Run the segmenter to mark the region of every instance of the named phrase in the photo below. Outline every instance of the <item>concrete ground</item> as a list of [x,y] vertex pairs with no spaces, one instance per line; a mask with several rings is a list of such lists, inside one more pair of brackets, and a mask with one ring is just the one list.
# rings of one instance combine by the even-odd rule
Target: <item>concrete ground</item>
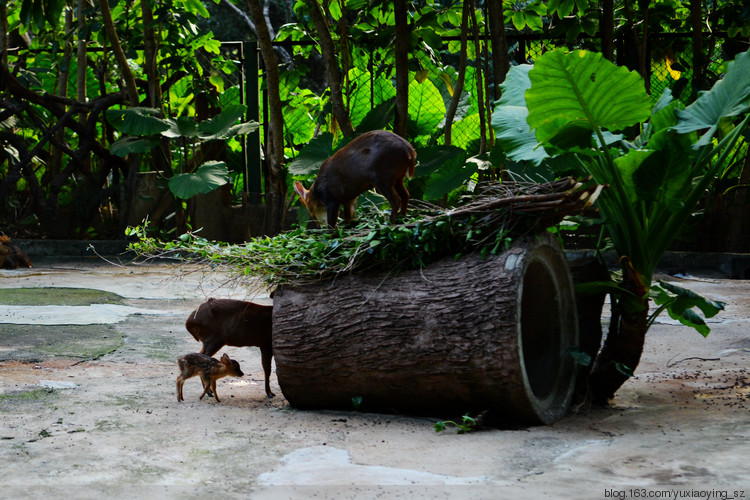
[[469,434],[432,430],[436,418],[334,411],[298,411],[288,406],[273,376],[275,399],[265,398],[258,348],[225,348],[221,350],[240,362],[246,377],[220,379],[218,389],[222,402],[199,398],[199,379],[187,380],[182,404],[175,397],[176,357],[200,348],[183,326],[189,312],[208,296],[266,300],[268,295],[250,282],[238,283],[221,274],[195,267],[159,264],[116,266],[97,258],[56,259],[40,258],[32,269],[0,272],[0,495],[4,498],[185,498],[542,498],[750,498],[750,334],[750,281],[689,277],[667,279],[728,305],[710,324],[713,332],[705,338],[663,316],[650,331],[638,374],[619,391],[611,407],[569,416],[551,426],[507,429],[488,428]]

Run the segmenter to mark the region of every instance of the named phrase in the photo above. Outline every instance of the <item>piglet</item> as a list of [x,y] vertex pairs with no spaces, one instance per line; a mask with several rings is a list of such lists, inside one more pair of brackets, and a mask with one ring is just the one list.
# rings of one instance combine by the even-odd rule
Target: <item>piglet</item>
[[211,356],[217,352],[225,345],[240,347],[245,346],[256,346],[260,348],[263,368],[265,377],[265,392],[269,398],[274,396],[270,388],[270,379],[272,356],[272,306],[237,300],[210,298],[190,314],[185,324],[186,328],[198,342],[202,342],[203,346],[201,353]]
[[228,376],[242,377],[244,375],[238,362],[229,358],[228,354],[224,353],[220,361],[210,356],[198,353],[192,353],[181,357],[177,360],[180,371],[176,382],[178,402],[183,401],[183,387],[185,380],[199,375],[205,389],[199,399],[203,399],[210,389],[217,402],[220,402],[216,389],[216,380]]

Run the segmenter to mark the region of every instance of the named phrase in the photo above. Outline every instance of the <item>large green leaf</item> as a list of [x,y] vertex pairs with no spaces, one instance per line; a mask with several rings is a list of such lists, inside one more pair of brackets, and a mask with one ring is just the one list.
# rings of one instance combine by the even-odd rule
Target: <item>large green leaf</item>
[[636,73],[614,64],[598,53],[579,50],[571,52],[558,49],[546,53],[537,59],[529,74],[531,86],[526,92],[526,103],[529,110],[528,122],[531,128],[536,130],[536,136],[541,144],[554,139],[556,143],[565,143],[565,136],[569,134],[585,138],[581,133],[581,128],[593,131],[600,129],[616,131],[645,120],[649,117],[651,106],[641,77]]
[[217,140],[230,138],[232,128],[239,120],[243,118],[247,107],[243,105],[232,105],[222,110],[218,115],[199,123],[198,127],[201,132],[201,137],[207,140]]
[[641,133],[632,142],[626,141],[622,143],[627,149],[634,148],[642,148],[649,141],[651,136],[660,131],[671,129],[677,122],[677,118],[674,111],[683,105],[680,101],[673,101],[671,89],[665,89],[661,96],[653,108],[651,116],[647,125],[641,128]]
[[313,175],[318,171],[322,163],[333,154],[333,149],[332,145],[333,135],[327,131],[311,141],[301,150],[299,154],[289,165],[289,173],[293,175]]
[[690,149],[690,143],[686,136],[676,135],[663,128],[653,136],[645,149],[632,149],[625,155],[616,159],[615,163],[620,170],[631,203],[638,201],[656,202],[673,213],[682,208],[687,192],[692,186],[693,173],[690,167],[690,159],[688,153]]
[[237,136],[242,135],[246,135],[254,132],[259,129],[260,125],[258,122],[252,121],[237,124],[232,126],[224,133],[217,138],[222,139],[230,139]]
[[671,317],[685,325],[695,329],[705,337],[710,333],[710,329],[703,318],[692,308],[698,308],[706,318],[711,318],[723,310],[726,304],[722,302],[709,300],[687,289],[659,280],[659,284],[652,287],[650,294],[656,304],[666,309]]
[[166,120],[170,125],[169,129],[162,132],[162,135],[169,138],[176,138],[180,137],[191,138],[196,138],[201,133],[197,123],[192,119],[188,117],[177,117],[179,118]]
[[680,133],[686,133],[698,130],[708,129],[694,146],[698,148],[709,143],[723,118],[736,116],[750,109],[750,50],[738,55],[729,65],[724,78],[716,83],[711,90],[703,94],[694,102],[685,109],[676,112],[680,122],[673,128]]
[[20,19],[24,26],[34,28],[41,31],[45,28],[45,23],[49,23],[53,27],[57,27],[61,18],[61,13],[66,4],[63,0],[25,0],[20,3],[21,7],[20,12]]
[[305,144],[313,138],[315,126],[315,121],[311,113],[311,109],[310,102],[319,102],[318,98],[311,92],[306,90],[299,93],[305,95],[296,95],[290,103],[284,107],[283,116],[285,127],[285,137],[294,144]]
[[446,110],[443,100],[439,92],[435,86],[429,79],[420,83],[412,78],[409,88],[409,104],[408,108],[409,118],[415,122],[418,128],[418,135],[428,135],[433,133],[444,118]]
[[635,173],[634,177],[635,183],[640,193],[648,193],[640,197],[660,202],[670,211],[676,211],[682,207],[686,196],[691,187],[694,173],[690,167],[691,161],[689,156],[690,148],[689,138],[683,135],[676,135],[665,129],[657,132],[652,136],[647,145],[648,149],[652,149],[656,152],[648,158]]
[[224,162],[213,161],[204,163],[197,169],[195,173],[187,174],[180,174],[176,175],[169,180],[169,188],[176,198],[188,199],[198,194],[202,194],[207,193],[229,182],[229,172]]
[[141,107],[132,107],[121,110],[107,110],[106,115],[108,122],[122,133],[135,136],[143,136],[159,134],[169,129],[171,125],[168,121],[152,116],[158,112],[158,110]]
[[204,18],[208,18],[210,15],[206,8],[200,0],[184,0],[182,3],[187,11],[196,15],[198,15]]
[[348,95],[348,109],[350,109],[350,119],[354,128],[360,123],[370,108],[371,101],[373,97],[373,91],[370,84],[371,80],[369,72],[363,71],[358,68],[353,68],[349,70],[349,86],[352,90]]
[[477,170],[476,162],[467,162],[467,155],[465,150],[454,146],[433,146],[417,149],[417,156],[420,160],[414,177],[421,177],[428,176],[429,178],[426,184],[424,195],[425,199],[438,199],[464,184]]
[[123,157],[132,153],[144,153],[149,151],[155,147],[159,142],[158,138],[152,137],[138,137],[126,136],[111,145],[110,149],[110,153],[116,156]]
[[698,307],[707,318],[713,317],[726,307],[726,303],[719,301],[710,300],[692,291],[676,285],[659,280],[659,284],[662,288],[676,296],[680,302],[674,307],[678,312],[689,307]]
[[476,114],[472,114],[458,121],[453,121],[452,138],[452,144],[468,151],[477,151],[479,148],[480,115]]
[[531,87],[531,81],[529,77],[529,72],[533,69],[533,65],[523,64],[522,65],[512,66],[508,72],[505,81],[501,84],[502,92],[501,98],[498,102],[498,106],[511,106],[526,107],[526,101],[525,92]]
[[449,146],[442,145],[438,146],[429,146],[416,149],[417,157],[419,161],[415,171],[415,178],[420,177],[429,176],[447,164],[454,163],[463,164],[466,160],[466,151],[455,146]]
[[528,111],[524,94],[531,85],[528,74],[532,68],[530,64],[511,67],[502,86],[503,91],[502,96],[495,106],[492,116],[492,126],[495,131],[497,140],[508,157],[516,162],[527,161],[537,165],[549,155],[539,144],[535,135],[531,130],[526,120],[528,116]]
[[393,120],[395,107],[395,96],[377,105],[368,112],[355,129],[355,136],[371,130],[383,130]]

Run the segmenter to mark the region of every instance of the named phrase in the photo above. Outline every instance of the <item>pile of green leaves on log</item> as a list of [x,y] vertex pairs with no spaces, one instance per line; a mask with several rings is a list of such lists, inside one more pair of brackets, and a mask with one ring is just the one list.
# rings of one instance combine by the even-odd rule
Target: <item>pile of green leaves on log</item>
[[177,240],[165,242],[148,235],[147,224],[127,230],[129,235],[138,237],[138,241],[131,243],[129,249],[146,258],[174,258],[201,262],[222,267],[236,274],[261,277],[267,285],[312,283],[332,278],[344,272],[417,268],[444,257],[460,258],[462,254],[479,251],[484,256],[502,251],[517,237],[545,229],[560,222],[567,215],[579,213],[593,204],[603,187],[568,177],[549,183],[504,182],[487,186],[473,201],[450,211],[421,201],[412,201],[407,218],[402,224],[388,225],[386,216],[374,205],[360,207],[358,224],[352,227],[339,227],[335,229],[297,229],[271,237],[259,238],[243,244],[228,244],[209,241],[192,232],[184,234]]

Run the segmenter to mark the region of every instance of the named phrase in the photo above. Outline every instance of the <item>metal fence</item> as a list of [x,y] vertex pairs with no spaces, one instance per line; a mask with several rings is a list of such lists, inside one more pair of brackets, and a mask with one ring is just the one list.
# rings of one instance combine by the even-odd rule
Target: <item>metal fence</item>
[[[675,96],[687,103],[692,97],[692,50],[690,34],[651,35],[647,56],[650,74],[647,87],[654,103],[666,88],[672,89]],[[344,90],[346,99],[353,114],[352,118],[356,125],[363,113],[395,94],[393,87],[389,89],[377,85],[375,79],[383,75],[374,75],[365,68],[360,75],[349,81]],[[574,46],[570,46],[562,39],[543,38],[537,35],[508,35],[508,44],[513,63],[531,63],[545,51],[560,47],[598,50],[600,44],[597,38],[584,38]],[[286,131],[297,131],[307,126],[308,133],[286,133],[287,145],[292,152],[298,150],[302,144],[311,138],[316,130],[321,131],[321,124],[308,112],[303,112],[291,102],[283,109]],[[446,106],[449,96],[442,90],[439,95],[434,93],[419,95],[420,103],[424,113],[441,113]],[[710,61],[709,68],[716,70],[726,58],[719,43],[710,43],[708,57]],[[369,86],[372,98],[369,102],[357,99],[356,93],[363,86]],[[286,41],[278,45],[294,51],[299,46],[309,46],[309,42]],[[471,143],[471,138],[460,135],[470,133],[459,128],[454,133],[455,140],[464,143]],[[467,81],[464,90],[470,99],[475,99],[476,89],[473,81]],[[468,62],[469,68],[483,68],[483,62],[476,60]],[[617,53],[618,64],[627,64],[627,57]],[[375,62],[369,61],[368,68],[376,67]],[[260,118],[261,123],[265,121],[267,110]],[[432,81],[440,91],[440,82]],[[261,72],[261,88],[263,76]]]
[[[646,55],[650,75],[646,85],[654,103],[668,87],[675,97],[687,104],[693,99],[692,49],[691,34],[652,34]],[[283,111],[287,155],[293,157],[316,135],[327,130],[330,121],[322,120],[317,114],[324,113],[325,99],[303,101],[299,95],[305,91],[318,96],[324,93],[324,88],[310,89],[316,82],[301,82],[296,92],[288,94]],[[224,43],[224,49],[236,61],[241,72],[235,84],[243,86],[238,94],[238,101],[249,106],[249,118],[257,120],[263,125],[268,121],[268,112],[263,67],[255,43]],[[366,67],[353,71],[345,81],[344,94],[355,128],[366,113],[395,95],[395,88],[391,80],[393,75],[377,74],[377,62],[369,60]],[[563,39],[551,39],[536,35],[509,35],[507,41],[513,64],[531,63],[545,51],[559,48],[599,50],[600,42],[598,38],[583,38],[572,47]],[[424,142],[442,143],[439,131],[444,127],[444,116],[450,97],[445,85],[437,77],[429,81],[438,91],[420,93],[416,98],[420,115],[443,116],[443,120],[437,122],[432,136],[424,138]],[[241,158],[239,154],[230,169],[243,172],[245,191],[254,197],[260,195],[262,174],[259,160],[260,138],[254,135]],[[471,152],[478,150],[478,120],[465,120],[466,112],[453,122],[453,141]],[[709,61],[707,69],[719,74],[721,65],[730,57],[722,50],[721,37],[714,34],[706,38],[705,47]],[[474,60],[468,62],[469,72],[464,88],[467,100],[476,99],[475,68],[485,69],[481,61]],[[617,63],[634,67],[632,53],[628,54],[622,43],[618,43],[616,53]],[[296,42],[288,40],[277,45],[292,53],[312,45],[309,41]],[[281,67],[282,79],[285,71],[294,72]],[[491,107],[491,99],[485,95],[485,99]],[[470,112],[471,104],[464,103]]]

